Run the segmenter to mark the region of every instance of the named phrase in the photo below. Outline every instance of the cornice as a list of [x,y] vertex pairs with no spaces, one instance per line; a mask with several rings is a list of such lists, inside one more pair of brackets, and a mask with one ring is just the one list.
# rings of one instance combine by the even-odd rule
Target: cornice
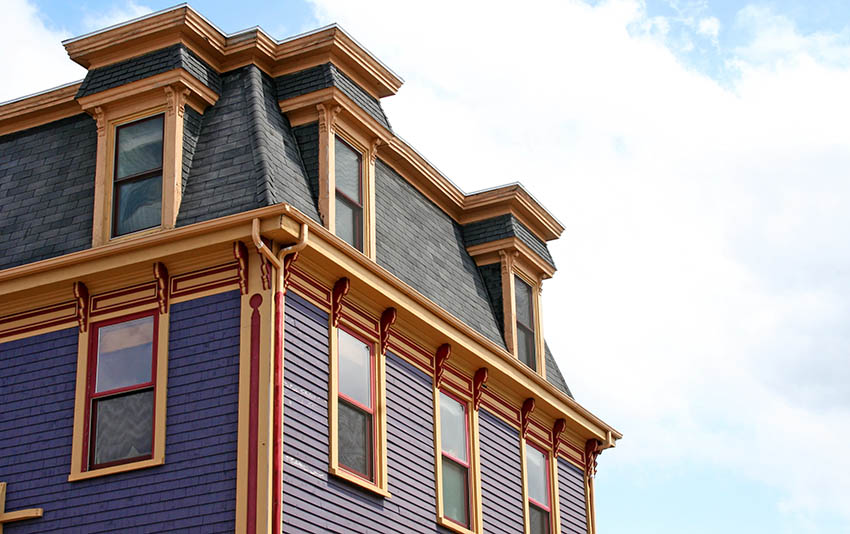
[[83,111],[74,98],[82,82],[78,82],[0,105],[0,136],[48,123],[78,114]]
[[513,253],[517,252],[522,262],[534,277],[546,279],[553,277],[556,269],[547,262],[527,245],[515,236],[498,240],[471,246],[466,249],[478,266],[499,263],[501,252]]

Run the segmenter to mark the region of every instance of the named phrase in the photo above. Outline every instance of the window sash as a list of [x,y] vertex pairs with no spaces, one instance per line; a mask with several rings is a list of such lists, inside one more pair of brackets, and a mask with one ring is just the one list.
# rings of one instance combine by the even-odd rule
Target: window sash
[[[341,440],[337,438],[337,461],[339,466],[347,472],[372,483],[376,483],[377,441],[377,425],[375,420],[376,412],[376,361],[374,343],[368,341],[345,328],[339,327],[336,330],[337,340],[336,369],[337,375],[336,379],[337,413],[337,437],[340,430],[339,413],[339,406],[340,402],[346,403],[353,409],[364,413],[369,421],[367,451],[369,473],[361,473],[356,469],[344,464],[340,458],[339,449]],[[371,406],[366,406],[339,391],[340,346],[339,339],[340,331],[345,333],[368,346],[370,354],[369,359],[370,400]]]
[[[443,463],[442,468],[443,473],[442,480],[442,510],[444,518],[466,528],[470,527],[471,494],[470,496],[470,470],[469,465],[465,465],[447,454],[443,453],[442,458]],[[445,474],[445,467],[447,462],[457,466],[464,474],[463,481],[464,517],[463,522],[446,514],[446,495],[445,486],[447,478]]]
[[[364,433],[366,440],[364,454],[366,462],[366,471],[365,473],[352,466],[345,464],[342,459],[342,455],[340,450],[338,450],[339,464],[342,468],[354,475],[368,481],[373,482],[375,477],[375,430],[374,415],[345,399],[340,396],[341,401],[351,410],[355,412],[359,412],[364,415],[364,421],[366,428]],[[338,409],[338,425],[337,432],[340,432],[339,411]],[[337,449],[342,449],[341,439]]]
[[[534,503],[530,501],[529,508],[529,520],[530,534],[549,534],[551,530],[551,511],[538,506]],[[542,516],[545,520],[543,523],[543,530],[535,529],[536,522],[531,521],[535,511]]]
[[[165,122],[163,114],[157,114],[149,117],[117,126],[115,130],[115,141],[112,174],[113,178],[112,195],[112,235],[116,237],[159,226],[161,222],[162,205],[160,200],[160,222],[150,226],[119,232],[119,185],[160,177],[160,197],[162,193],[162,178],[164,161],[165,129]],[[128,127],[152,120],[161,120],[160,146],[161,154],[159,166],[143,170],[130,175],[118,177],[121,140],[121,131]]]
[[[352,242],[348,243],[362,252],[363,246],[363,209],[362,205],[355,202],[337,189],[337,196],[336,200],[337,204],[343,204],[351,210],[352,218],[351,222],[353,237]],[[338,223],[340,210],[336,210],[337,216],[336,226],[339,227]],[[342,238],[347,242],[348,239]]]

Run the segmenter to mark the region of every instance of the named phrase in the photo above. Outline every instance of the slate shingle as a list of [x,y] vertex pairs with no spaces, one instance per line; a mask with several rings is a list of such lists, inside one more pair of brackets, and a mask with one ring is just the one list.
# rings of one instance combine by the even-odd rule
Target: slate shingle
[[472,222],[463,226],[464,239],[467,247],[510,237],[516,237],[528,246],[551,266],[556,267],[545,243],[537,237],[515,217],[511,214],[506,214],[484,220]]

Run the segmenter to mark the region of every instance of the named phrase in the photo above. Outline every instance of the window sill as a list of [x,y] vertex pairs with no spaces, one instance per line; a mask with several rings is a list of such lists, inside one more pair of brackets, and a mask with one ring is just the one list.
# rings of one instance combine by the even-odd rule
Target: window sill
[[477,532],[469,529],[441,516],[439,516],[436,521],[438,525],[442,527],[458,534],[477,534]]
[[136,462],[107,467],[83,472],[71,473],[68,478],[68,481],[71,482],[88,479],[141,469],[152,467],[164,464],[164,458],[154,458]]
[[391,494],[386,490],[374,484],[348,472],[342,469],[331,466],[329,469],[329,473],[336,477],[344,480],[361,488],[377,495],[383,498],[392,498]]

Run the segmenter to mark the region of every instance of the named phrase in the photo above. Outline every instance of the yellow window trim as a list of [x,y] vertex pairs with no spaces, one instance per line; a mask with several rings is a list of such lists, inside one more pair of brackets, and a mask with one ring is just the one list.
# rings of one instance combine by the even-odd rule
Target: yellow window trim
[[165,449],[168,355],[169,313],[158,312],[158,321],[156,361],[154,425],[154,440],[151,458],[129,463],[90,470],[82,470],[84,442],[88,437],[85,433],[86,401],[86,382],[88,374],[89,342],[93,324],[106,320],[124,317],[143,311],[155,310],[158,304],[155,304],[102,314],[97,316],[78,337],[78,352],[70,474],[67,481],[71,482],[161,465],[165,463]]
[[[483,521],[479,445],[478,412],[474,408],[470,394],[451,386],[444,381],[438,389],[435,383],[432,387],[434,433],[436,508],[436,523],[443,527],[459,534],[480,534],[483,530]],[[440,405],[440,391],[450,394],[456,399],[466,404],[468,417],[467,422],[470,453],[469,464],[469,491],[470,495],[469,512],[471,521],[470,528],[466,528],[446,518],[443,513],[442,460]]]
[[[366,331],[342,316],[338,327],[334,327],[332,313],[329,319],[329,376],[328,399],[329,421],[329,465],[328,470],[330,474],[387,499],[391,497],[388,487],[386,403],[386,379],[385,356],[381,355],[378,342],[374,333]],[[375,403],[373,419],[376,439],[374,445],[374,482],[367,480],[352,473],[339,464],[338,453],[339,438],[338,432],[338,333],[339,327],[368,341],[371,346],[375,361]]]
[[[515,277],[519,278],[530,286],[533,301],[532,305],[534,316],[536,362],[538,367],[537,373],[546,379],[545,344],[543,330],[541,297],[542,289],[542,278],[535,278],[526,272],[515,260],[514,256],[506,254],[502,256],[502,272],[503,306],[504,310],[506,338],[510,344],[510,349],[514,356],[518,358],[517,337],[516,290]],[[503,296],[509,294],[509,299]]]
[[526,453],[528,442],[532,442],[534,446],[543,452],[546,456],[548,466],[550,510],[549,516],[550,522],[550,533],[561,533],[559,502],[559,484],[557,462],[558,455],[553,453],[551,448],[528,437],[524,438],[520,436],[520,460],[522,472],[523,509],[524,525],[524,534],[530,534],[530,526],[529,522],[530,518]]

